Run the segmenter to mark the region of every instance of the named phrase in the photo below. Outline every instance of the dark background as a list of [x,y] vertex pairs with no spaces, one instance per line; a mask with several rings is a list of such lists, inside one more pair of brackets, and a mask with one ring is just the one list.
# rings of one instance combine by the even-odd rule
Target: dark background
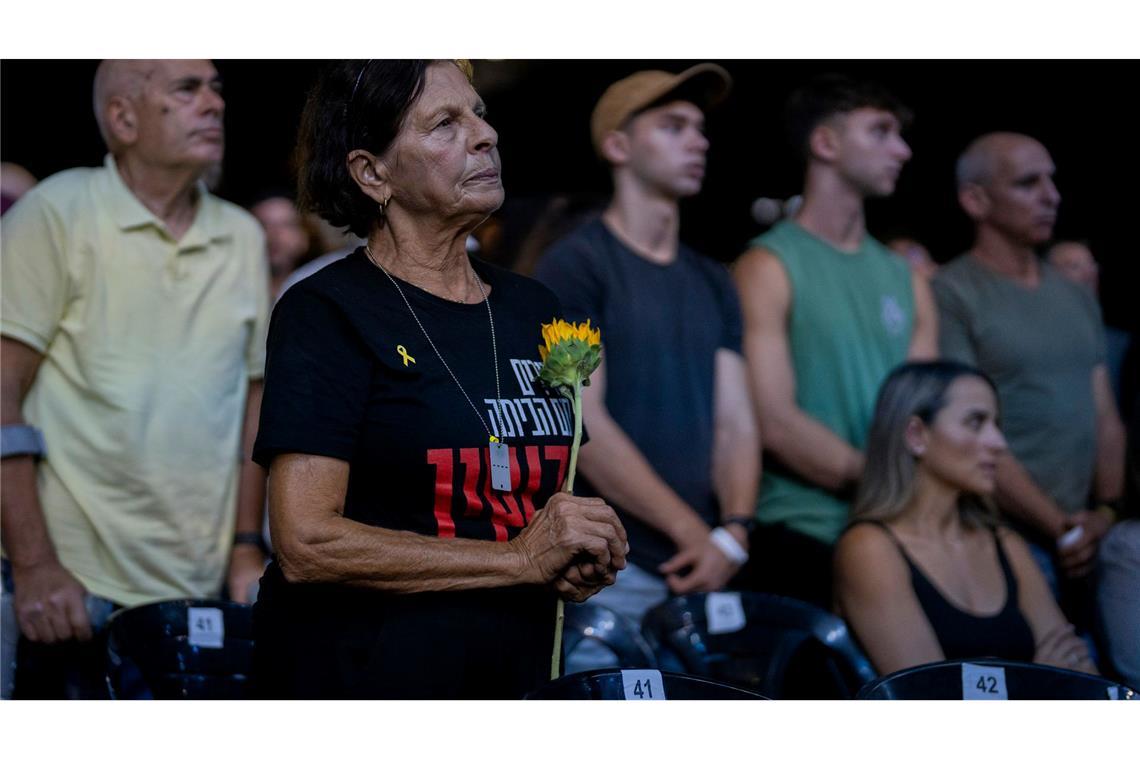
[[[712,145],[704,192],[684,205],[682,238],[712,257],[731,262],[761,229],[749,216],[750,205],[757,196],[786,197],[799,191],[799,167],[783,136],[780,111],[788,92],[816,72],[838,71],[882,81],[917,113],[905,136],[915,152],[892,198],[872,201],[867,212],[870,231],[878,237],[908,233],[923,242],[940,262],[950,259],[970,245],[970,229],[954,198],[953,165],[958,152],[976,135],[998,129],[1030,133],[1048,146],[1058,167],[1057,182],[1063,198],[1056,236],[1088,239],[1101,264],[1101,293],[1107,322],[1134,332],[1140,330],[1140,311],[1132,300],[1137,282],[1132,272],[1140,156],[1132,113],[1138,65],[1130,61],[777,61],[719,60],[736,80],[731,98],[708,118]],[[511,264],[526,233],[553,195],[564,194],[602,203],[608,190],[608,175],[592,154],[588,126],[591,109],[606,85],[643,67],[681,71],[691,61],[542,61],[475,61],[476,85],[487,102],[490,122],[499,132],[507,201],[500,213],[504,238],[496,257]],[[72,166],[100,164],[104,153],[90,108],[94,60],[9,60],[0,65],[0,159],[22,164],[39,178]],[[216,62],[225,80],[227,147],[221,195],[243,205],[264,188],[291,184],[290,157],[303,100],[321,63],[313,60],[230,60]]]

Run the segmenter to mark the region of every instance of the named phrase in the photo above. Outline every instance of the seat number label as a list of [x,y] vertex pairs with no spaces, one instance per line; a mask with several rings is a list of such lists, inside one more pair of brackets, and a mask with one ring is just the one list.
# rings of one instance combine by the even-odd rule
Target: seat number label
[[964,700],[1007,700],[1008,696],[1005,678],[1004,668],[962,663],[962,692]]
[[621,670],[625,700],[665,700],[666,696],[660,671],[656,670]]
[[222,609],[202,607],[200,608],[188,608],[188,620],[189,642],[192,646],[207,648],[222,648],[224,640],[224,626]]
[[739,592],[709,592],[706,597],[706,613],[708,632],[712,634],[731,633],[743,629],[746,624],[746,618]]

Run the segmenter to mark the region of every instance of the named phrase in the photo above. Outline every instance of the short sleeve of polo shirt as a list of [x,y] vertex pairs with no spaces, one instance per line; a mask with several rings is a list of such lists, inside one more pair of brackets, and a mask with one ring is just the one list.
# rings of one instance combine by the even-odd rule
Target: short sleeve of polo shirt
[[365,411],[373,368],[371,355],[359,335],[331,298],[302,283],[290,289],[274,309],[268,332],[265,379],[259,430],[253,453],[254,461],[268,468],[276,455],[289,452],[326,456],[346,461],[351,460],[364,424]]
[[33,190],[10,209],[0,225],[0,266],[3,309],[0,330],[4,336],[26,343],[44,354],[55,335],[64,315],[68,299],[69,273],[66,256],[65,226],[58,212],[42,194]]

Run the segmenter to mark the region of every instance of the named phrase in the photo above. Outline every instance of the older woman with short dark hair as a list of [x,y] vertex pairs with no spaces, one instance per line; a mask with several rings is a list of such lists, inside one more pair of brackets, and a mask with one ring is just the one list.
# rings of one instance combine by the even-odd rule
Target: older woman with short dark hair
[[268,342],[266,382],[255,460],[269,468],[270,522],[276,557],[264,576],[255,615],[255,676],[266,697],[520,697],[549,678],[557,596],[582,601],[608,583],[625,563],[626,535],[614,513],[602,500],[561,495],[573,425],[569,405],[536,383],[541,324],[560,314],[555,297],[543,285],[468,257],[466,236],[503,202],[496,134],[486,121],[484,105],[470,83],[470,64],[452,61],[353,61],[333,64],[324,72],[306,104],[299,144],[300,202],[330,222],[367,238],[367,245],[288,290],[274,311]]

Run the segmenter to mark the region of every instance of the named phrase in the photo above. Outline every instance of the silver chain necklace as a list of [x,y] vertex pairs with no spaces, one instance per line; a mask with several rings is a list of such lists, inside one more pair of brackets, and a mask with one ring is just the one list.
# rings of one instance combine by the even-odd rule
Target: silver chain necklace
[[[510,462],[507,447],[501,440],[492,433],[482,415],[434,343],[396,279],[375,258],[369,246],[365,245],[365,250],[370,261],[383,272],[396,289],[433,351],[475,413],[489,437],[492,485],[497,490],[510,492]],[[502,405],[497,344],[493,316],[488,297],[481,280],[476,272],[476,281],[487,310],[491,333],[497,403],[495,407],[496,416],[500,433],[504,431],[505,427],[501,409]]]

